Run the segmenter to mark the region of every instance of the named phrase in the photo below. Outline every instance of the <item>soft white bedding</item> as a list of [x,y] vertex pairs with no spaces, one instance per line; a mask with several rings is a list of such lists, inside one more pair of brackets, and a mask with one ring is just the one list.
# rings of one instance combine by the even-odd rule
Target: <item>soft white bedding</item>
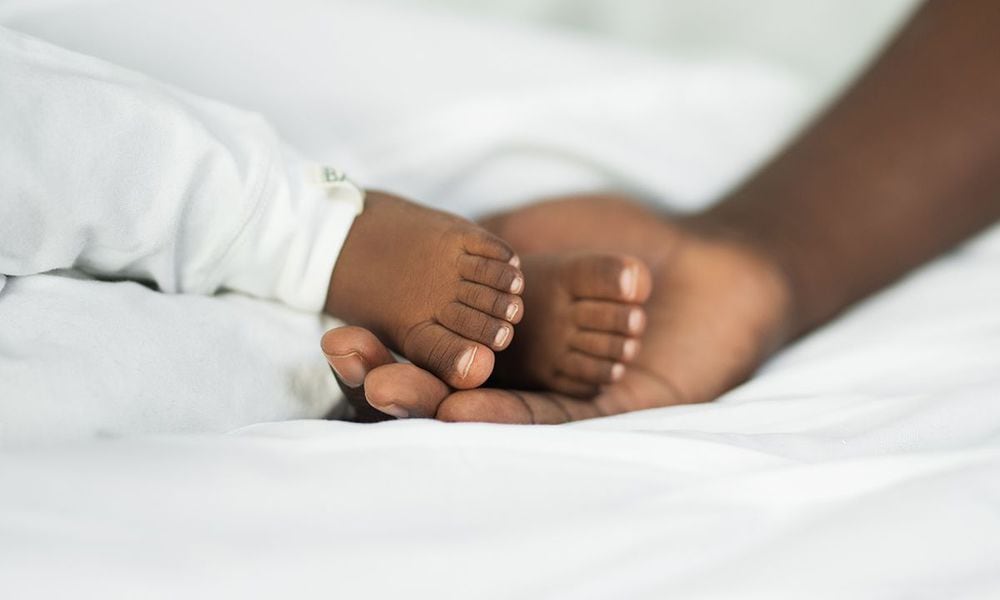
[[[710,405],[655,410],[560,427],[525,428],[409,422],[364,426],[314,420],[256,425],[225,435],[192,433],[23,444],[0,452],[0,583],[5,597],[107,597],[720,598],[996,598],[1000,591],[1000,232],[995,230],[911,277],[778,356],[759,377]],[[596,41],[347,4],[300,1],[242,11],[237,1],[187,2],[94,2],[6,10],[4,23],[73,49],[99,55],[195,91],[261,111],[308,154],[348,159],[363,180],[471,214],[541,194],[622,185],[687,207],[701,204],[762,158],[810,109],[809,95],[797,78],[775,65],[719,58],[705,64],[651,57]],[[168,327],[184,331],[184,315],[223,322],[215,338],[198,342],[203,350],[278,342],[280,371],[308,373],[298,385],[326,393],[305,341],[281,347],[293,333],[318,330],[316,322],[241,298],[198,299],[171,305]],[[161,431],[214,431],[267,418],[301,416],[302,406],[241,407],[231,399],[213,406],[211,395],[184,397],[182,385],[166,385],[161,409],[140,422],[164,424]],[[72,407],[81,419],[128,404],[110,385],[105,405]],[[142,406],[158,406],[155,385]],[[101,385],[108,373],[96,372],[87,385]],[[162,372],[180,351],[149,370]],[[266,355],[253,368],[266,371]]]

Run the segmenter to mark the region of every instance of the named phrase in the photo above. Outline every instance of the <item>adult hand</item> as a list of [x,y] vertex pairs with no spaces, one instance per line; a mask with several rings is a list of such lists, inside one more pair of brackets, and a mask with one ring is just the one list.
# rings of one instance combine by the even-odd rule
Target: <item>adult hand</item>
[[749,376],[770,352],[784,341],[790,304],[781,273],[750,246],[714,235],[707,224],[670,219],[621,198],[595,196],[569,198],[542,203],[488,220],[485,225],[512,243],[522,255],[586,250],[624,252],[645,260],[653,272],[653,292],[646,306],[648,324],[641,351],[621,381],[606,387],[594,399],[582,400],[547,392],[486,388],[453,392],[436,377],[413,365],[396,363],[386,347],[369,331],[355,327],[338,328],[324,335],[322,346],[347,397],[363,420],[372,420],[381,414],[399,417],[433,417],[450,421],[482,421],[506,423],[559,423],[654,407],[711,400]]

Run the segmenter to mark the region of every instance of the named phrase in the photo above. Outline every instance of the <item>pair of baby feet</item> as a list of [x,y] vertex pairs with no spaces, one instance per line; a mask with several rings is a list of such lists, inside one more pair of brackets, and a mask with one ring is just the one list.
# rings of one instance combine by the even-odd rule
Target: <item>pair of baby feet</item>
[[[326,305],[327,312],[349,323],[371,330],[391,348],[456,389],[472,389],[489,382],[505,387],[547,390],[582,398],[595,396],[603,386],[620,380],[639,351],[646,320],[643,305],[650,295],[653,280],[644,262],[632,256],[610,253],[555,253],[518,257],[506,242],[471,222],[385,194],[371,192],[345,243],[333,273]],[[331,357],[330,361],[344,383],[361,385],[362,376],[352,372],[361,356]]]

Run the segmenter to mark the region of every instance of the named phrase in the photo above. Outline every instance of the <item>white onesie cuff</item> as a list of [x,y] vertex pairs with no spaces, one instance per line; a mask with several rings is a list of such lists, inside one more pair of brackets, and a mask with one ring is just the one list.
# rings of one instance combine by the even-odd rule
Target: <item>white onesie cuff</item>
[[273,165],[255,212],[235,242],[226,260],[222,277],[222,287],[263,298],[276,300],[303,311],[320,312],[324,308],[333,269],[355,218],[361,212],[365,193],[336,169],[311,165],[287,153],[285,159]]

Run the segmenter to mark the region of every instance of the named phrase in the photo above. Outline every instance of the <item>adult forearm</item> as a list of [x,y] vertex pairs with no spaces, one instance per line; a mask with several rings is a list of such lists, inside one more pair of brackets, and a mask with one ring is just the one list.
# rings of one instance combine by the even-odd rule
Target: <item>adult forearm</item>
[[709,222],[723,227],[771,255],[788,277],[795,306],[789,333],[793,336],[821,324],[850,304],[875,291],[1000,218],[1000,5],[993,0],[930,0],[916,15],[882,56],[851,90],[769,165],[704,216]]

